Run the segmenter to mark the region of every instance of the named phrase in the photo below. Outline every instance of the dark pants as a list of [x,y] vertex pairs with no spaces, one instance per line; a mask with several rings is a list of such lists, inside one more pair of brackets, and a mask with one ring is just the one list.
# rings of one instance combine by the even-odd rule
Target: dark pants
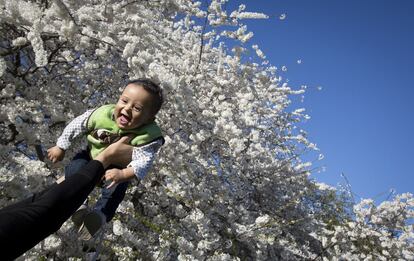
[[[102,193],[95,206],[95,209],[100,210],[106,217],[106,221],[109,222],[114,216],[117,208],[124,198],[129,182],[124,182],[119,184],[115,187],[111,189],[102,188]],[[65,177],[69,177],[76,173],[91,160],[90,156],[88,151],[84,150],[75,155],[71,162],[65,167]],[[110,169],[116,166],[109,166]]]
[[6,207],[0,210],[0,255],[2,260],[11,260],[21,255],[42,240],[59,229],[64,222],[75,212],[84,201],[100,180],[104,173],[103,165],[97,161],[90,161],[87,165],[82,168],[78,173],[67,178],[62,183],[53,185],[39,193],[34,194],[32,197]]

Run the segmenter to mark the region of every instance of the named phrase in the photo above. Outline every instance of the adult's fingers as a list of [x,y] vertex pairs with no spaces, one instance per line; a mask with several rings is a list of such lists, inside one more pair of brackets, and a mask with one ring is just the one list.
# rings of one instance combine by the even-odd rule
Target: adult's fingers
[[134,137],[133,134],[128,135],[124,136],[123,136],[120,138],[118,142],[126,144],[130,144],[129,143],[133,138]]

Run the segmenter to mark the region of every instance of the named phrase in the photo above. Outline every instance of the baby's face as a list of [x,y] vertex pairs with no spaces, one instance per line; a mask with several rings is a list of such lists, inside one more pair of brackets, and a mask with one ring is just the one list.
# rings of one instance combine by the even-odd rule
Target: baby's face
[[126,86],[115,107],[114,112],[115,120],[118,127],[122,129],[133,129],[141,126],[148,123],[153,120],[154,116],[152,112],[152,104],[153,98],[151,94],[145,90],[141,85],[130,84]]

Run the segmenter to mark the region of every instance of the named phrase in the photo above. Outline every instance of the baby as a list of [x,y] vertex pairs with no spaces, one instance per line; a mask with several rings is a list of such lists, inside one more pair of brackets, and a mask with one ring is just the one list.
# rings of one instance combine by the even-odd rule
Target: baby
[[78,153],[65,168],[65,176],[73,175],[108,146],[124,135],[132,136],[130,144],[134,146],[131,163],[127,166],[111,166],[105,173],[104,179],[110,183],[108,187],[102,189],[101,195],[92,211],[89,211],[85,203],[72,217],[73,222],[80,228],[86,239],[94,236],[104,224],[112,219],[118,206],[123,199],[130,180],[136,177],[140,179],[145,177],[155,157],[156,153],[164,142],[161,131],[154,120],[163,102],[163,97],[161,88],[149,79],[136,79],[128,82],[116,104],[111,104],[87,111],[70,122],[65,128],[62,134],[58,139],[56,145],[47,151],[49,159],[54,163],[63,160],[66,150],[70,147],[73,140],[81,135],[87,135],[88,148]]

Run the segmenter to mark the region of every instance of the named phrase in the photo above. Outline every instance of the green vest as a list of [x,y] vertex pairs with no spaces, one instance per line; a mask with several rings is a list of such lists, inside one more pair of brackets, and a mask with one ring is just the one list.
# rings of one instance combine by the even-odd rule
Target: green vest
[[90,116],[87,123],[88,133],[87,138],[91,156],[92,160],[112,142],[104,142],[96,138],[91,134],[96,130],[101,130],[103,129],[110,133],[114,134],[114,136],[124,136],[130,134],[134,134],[135,136],[130,142],[131,145],[136,146],[143,145],[149,143],[154,140],[158,138],[162,138],[161,130],[155,122],[152,122],[143,126],[134,129],[126,130],[120,129],[113,118],[113,113],[115,106],[114,104],[110,104],[99,107],[95,110]]

